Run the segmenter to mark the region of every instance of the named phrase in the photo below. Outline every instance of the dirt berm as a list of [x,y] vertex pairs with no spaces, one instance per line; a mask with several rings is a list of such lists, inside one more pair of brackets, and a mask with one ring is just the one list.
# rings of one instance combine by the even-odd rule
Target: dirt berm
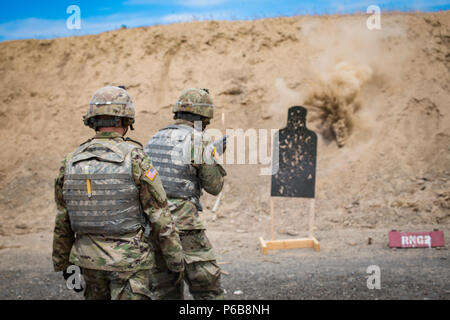
[[[317,132],[319,137],[316,194],[316,231],[347,230],[372,230],[440,228],[448,229],[450,221],[450,11],[436,13],[391,13],[382,15],[380,31],[366,29],[366,15],[325,16],[305,16],[247,21],[223,21],[197,22],[117,30],[96,35],[48,40],[20,40],[0,43],[0,135],[2,144],[0,158],[0,243],[10,243],[11,237],[40,232],[46,235],[52,231],[55,208],[53,197],[53,182],[63,157],[92,135],[92,131],[83,125],[82,120],[93,92],[104,85],[125,85],[133,98],[137,113],[135,129],[130,135],[144,144],[157,130],[171,121],[171,107],[182,90],[191,86],[210,89],[216,108],[211,127],[220,129],[225,134],[225,129],[277,129],[286,126],[287,109],[296,104],[308,108],[308,127]],[[259,175],[261,165],[240,165],[226,164],[228,173],[221,203],[216,215],[210,212],[216,198],[206,195],[204,218],[213,237],[218,241],[217,232],[228,232],[230,246],[245,233],[268,236],[270,177]],[[277,238],[303,235],[307,229],[307,207],[301,199],[276,199]]]

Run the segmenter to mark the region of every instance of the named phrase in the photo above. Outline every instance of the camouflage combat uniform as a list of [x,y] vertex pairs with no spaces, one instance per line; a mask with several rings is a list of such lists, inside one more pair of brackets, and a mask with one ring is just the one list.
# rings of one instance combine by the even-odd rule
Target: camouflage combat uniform
[[[185,274],[184,278],[194,299],[223,299],[223,291],[220,284],[220,278],[221,270],[217,263],[213,249],[205,233],[205,228],[199,217],[199,212],[202,208],[199,199],[200,192],[198,198],[194,197],[190,199],[169,197],[169,207],[176,225],[179,230],[185,258]],[[173,287],[176,276],[168,272],[161,255],[157,253],[155,267],[151,273],[151,290],[155,299],[183,299],[183,281]],[[213,195],[218,195],[222,189],[226,173],[222,166],[214,161],[209,163],[191,164],[196,173],[200,188]],[[212,145],[210,138],[202,132],[202,154],[206,152],[211,153]],[[144,150],[152,159],[156,168],[160,168],[157,162],[158,156],[153,157],[154,146],[151,139]],[[193,123],[179,118],[173,125],[193,128]],[[194,158],[194,143],[192,143],[191,154],[191,163]],[[164,187],[168,186],[163,181]],[[161,177],[163,173],[159,170]]]
[[149,177],[148,173],[152,166],[150,159],[146,156],[141,147],[115,132],[100,132],[92,140],[87,142],[92,144],[106,142],[114,146],[124,142],[134,145],[131,154],[132,175],[134,183],[137,188],[142,211],[150,224],[151,228],[150,238],[155,241],[149,241],[148,235],[144,233],[144,228],[140,228],[136,231],[115,236],[84,234],[73,232],[67,204],[63,192],[66,170],[73,153],[64,159],[55,183],[55,199],[57,206],[57,212],[55,223],[53,245],[53,262],[55,271],[64,271],[71,264],[81,267],[86,284],[85,293],[86,299],[150,299],[149,284],[149,270],[155,267],[155,257],[153,252],[156,248],[161,255],[160,259],[172,272],[181,272],[184,268],[183,256],[179,237],[168,209],[166,195],[157,172],[153,171],[153,175]]

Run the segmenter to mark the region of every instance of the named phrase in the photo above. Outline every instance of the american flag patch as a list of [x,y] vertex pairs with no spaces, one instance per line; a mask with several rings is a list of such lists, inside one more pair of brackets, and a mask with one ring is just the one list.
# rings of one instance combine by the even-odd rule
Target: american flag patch
[[154,167],[150,167],[146,173],[145,176],[149,179],[151,180],[149,181],[153,181],[157,174],[158,174],[157,170]]

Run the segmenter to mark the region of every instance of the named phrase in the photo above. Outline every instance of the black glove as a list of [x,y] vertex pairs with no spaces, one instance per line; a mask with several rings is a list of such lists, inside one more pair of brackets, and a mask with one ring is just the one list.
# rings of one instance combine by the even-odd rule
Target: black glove
[[[74,271],[73,273],[69,273],[65,270],[63,271],[62,272],[63,276],[66,281],[73,275],[74,275]],[[78,288],[74,287],[73,290],[78,293],[83,291],[84,290],[81,280],[80,283],[80,288]],[[80,267],[80,277],[82,274],[82,270]]]

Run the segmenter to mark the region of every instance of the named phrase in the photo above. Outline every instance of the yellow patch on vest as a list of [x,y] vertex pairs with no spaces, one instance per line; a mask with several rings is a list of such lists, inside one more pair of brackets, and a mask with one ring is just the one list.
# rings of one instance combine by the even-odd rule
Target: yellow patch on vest
[[86,182],[87,193],[89,198],[91,198],[92,194],[91,180],[89,179],[87,179]]

